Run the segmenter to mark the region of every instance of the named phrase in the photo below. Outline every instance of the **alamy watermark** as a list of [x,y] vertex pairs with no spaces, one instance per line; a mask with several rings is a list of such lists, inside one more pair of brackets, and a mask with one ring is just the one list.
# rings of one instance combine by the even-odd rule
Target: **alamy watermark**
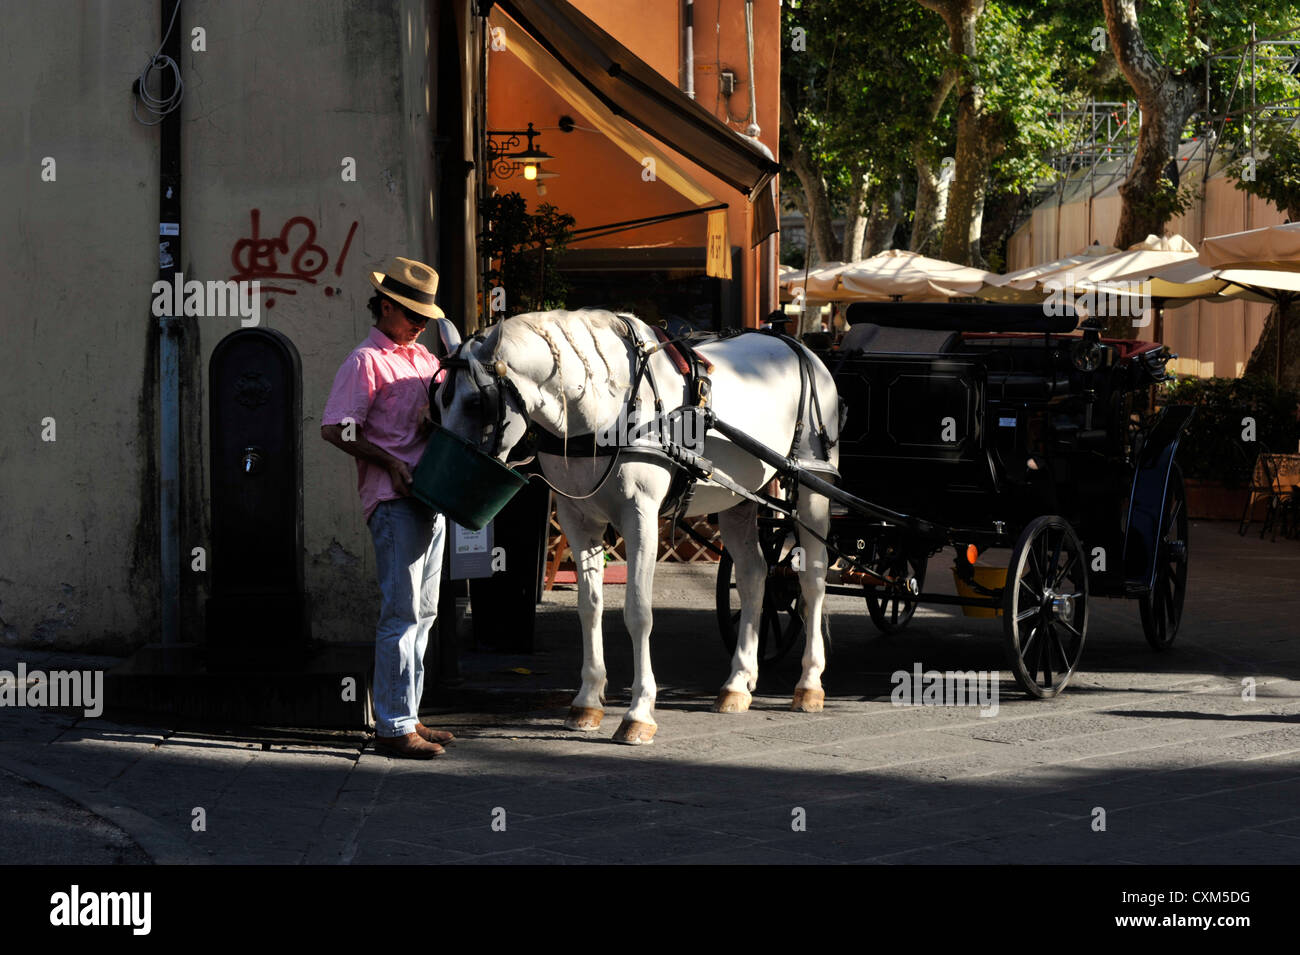
[[999,708],[1000,673],[996,671],[923,671],[921,663],[914,663],[912,671],[897,670],[891,676],[891,683],[895,684],[890,701],[896,706],[979,706],[981,718],[997,716]]
[[639,414],[630,417],[626,402],[614,421],[595,432],[595,444],[601,447],[628,447],[636,445],[672,443],[698,453],[703,450],[705,436],[708,429],[701,416],[688,408],[652,416],[641,422]]
[[1051,317],[1058,317],[1064,314],[1067,307],[1094,317],[1131,317],[1136,327],[1145,326],[1144,314],[1152,307],[1150,283],[1145,281],[1101,281],[1088,283],[1083,294],[1076,294],[1077,281],[1073,273],[1067,273],[1063,279],[1050,278],[1043,282],[1043,289],[1049,294],[1043,304],[1044,313]]
[[152,893],[148,891],[132,891],[106,892],[83,891],[79,885],[73,883],[67,892],[56,892],[50,896],[51,909],[49,919],[53,927],[130,927],[133,934],[138,936],[151,934]]
[[172,316],[203,317],[239,317],[244,328],[260,324],[261,280],[211,280],[204,282],[184,279],[183,273],[176,272],[171,283],[161,279],[153,283],[152,313],[155,317]]
[[93,719],[103,713],[103,670],[69,671],[28,671],[25,662],[19,662],[16,672],[0,669],[0,707],[42,707],[82,709],[85,717]]

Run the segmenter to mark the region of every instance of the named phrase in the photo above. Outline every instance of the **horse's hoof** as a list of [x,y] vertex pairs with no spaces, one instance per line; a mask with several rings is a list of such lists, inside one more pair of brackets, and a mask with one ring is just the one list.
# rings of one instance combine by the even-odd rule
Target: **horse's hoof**
[[822,688],[796,688],[791,706],[791,711],[802,712],[820,712],[824,709],[825,694]]
[[599,729],[603,718],[603,710],[595,708],[574,706],[570,708],[568,716],[564,722],[565,729],[587,732],[593,732]]
[[647,723],[636,721],[630,721],[625,719],[621,724],[613,737],[613,742],[630,745],[642,745],[651,743],[657,729],[657,724]]
[[750,694],[737,691],[722,690],[719,694],[711,708],[713,712],[722,713],[742,713],[748,710],[752,699]]

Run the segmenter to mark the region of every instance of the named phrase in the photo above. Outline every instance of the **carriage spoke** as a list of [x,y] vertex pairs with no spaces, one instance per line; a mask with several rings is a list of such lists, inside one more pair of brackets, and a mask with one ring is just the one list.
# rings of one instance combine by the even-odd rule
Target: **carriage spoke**
[[1028,662],[1030,654],[1029,655],[1030,648],[1038,635],[1040,628],[1036,626],[1030,629],[1028,638],[1021,647],[1021,656],[1023,661]]
[[[1028,587],[1026,581],[1031,567],[1035,574],[1035,580],[1041,585],[1045,579],[1039,564],[1038,557],[1035,546],[1030,545],[1026,552],[1025,575],[1020,578],[1021,583]],[[1031,588],[1031,593],[1035,592]]]
[[[1053,682],[1050,654],[1049,639],[1040,640],[1039,659],[1040,669],[1044,676],[1043,686],[1050,687]],[[1052,637],[1052,628],[1050,624],[1046,624],[1045,627],[1048,631],[1048,638]]]
[[1024,578],[1019,578],[1018,585],[1028,591],[1035,604],[1041,602],[1041,594],[1033,589],[1026,581]]
[[1061,620],[1056,622],[1069,631],[1071,635],[1078,640],[1083,640],[1083,634],[1077,629],[1069,623],[1063,620]]
[[1068,671],[1071,667],[1071,662],[1070,657],[1065,648],[1055,627],[1053,625],[1052,630],[1053,640],[1057,649],[1061,656],[1062,661],[1064,665],[1063,670]]
[[[1057,569],[1065,540],[1065,536],[1062,532],[1058,537],[1052,556],[1046,567],[1047,572],[1054,573]],[[1055,587],[1055,581],[1060,578],[1053,575],[1051,584],[1046,584],[1046,573],[1043,578],[1046,586]],[[1046,545],[1046,538],[1044,542]]]
[[1063,581],[1069,577],[1069,573],[1077,565],[1077,554],[1071,554],[1063,569],[1054,579],[1050,585],[1051,589],[1056,590]]

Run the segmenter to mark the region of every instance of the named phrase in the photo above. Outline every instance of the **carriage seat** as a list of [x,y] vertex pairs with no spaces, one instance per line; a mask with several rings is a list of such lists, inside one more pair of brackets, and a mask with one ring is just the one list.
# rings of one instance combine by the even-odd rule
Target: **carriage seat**
[[884,327],[869,323],[859,323],[851,326],[845,334],[840,344],[841,353],[941,354],[950,351],[961,338],[956,331],[892,327]]

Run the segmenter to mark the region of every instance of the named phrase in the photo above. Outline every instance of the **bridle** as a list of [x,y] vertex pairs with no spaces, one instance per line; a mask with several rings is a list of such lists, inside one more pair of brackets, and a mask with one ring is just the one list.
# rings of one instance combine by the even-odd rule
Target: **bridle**
[[484,341],[482,334],[476,334],[456,345],[456,350],[439,363],[448,371],[443,383],[442,408],[449,408],[455,388],[455,375],[461,371],[466,372],[479,393],[480,409],[493,409],[495,416],[490,448],[481,450],[495,458],[500,454],[504,437],[508,407],[508,399],[512,399],[525,419],[527,431],[515,447],[523,446],[525,457],[517,462],[521,464],[535,454],[536,435],[531,421],[527,418],[524,402],[516,384],[508,377],[506,363],[500,359],[493,361],[490,371],[487,364],[471,356],[466,350],[467,346]]
[[[532,460],[537,453],[540,437],[533,422],[527,416],[522,395],[508,374],[506,363],[498,358],[490,366],[466,353],[467,346],[485,341],[485,336],[480,332],[461,342],[439,365],[448,371],[443,383],[442,407],[449,408],[455,388],[455,375],[465,370],[478,391],[482,408],[495,408],[496,417],[490,449],[485,452],[495,458],[499,455],[503,441],[508,406],[507,399],[513,399],[526,421],[526,432],[513,448],[522,448],[525,455],[514,463],[520,465]],[[654,378],[649,373],[649,359],[660,345],[643,341],[629,321],[620,315],[625,331],[625,340],[633,347],[635,367],[629,394],[630,420],[635,420],[642,380],[648,380],[652,389],[656,420],[662,415],[663,407]],[[616,445],[602,476],[590,492],[578,496],[560,489],[538,471],[535,475],[557,493],[576,501],[594,496],[609,478],[620,457],[621,445]]]

